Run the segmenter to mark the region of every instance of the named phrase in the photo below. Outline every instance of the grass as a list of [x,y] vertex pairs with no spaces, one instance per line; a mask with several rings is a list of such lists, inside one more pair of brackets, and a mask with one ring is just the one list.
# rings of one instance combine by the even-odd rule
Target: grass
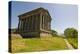
[[78,38],[67,38],[70,44],[76,49],[78,48]]
[[[12,52],[14,53],[14,52],[32,52],[32,51],[47,51],[47,50],[64,50],[64,49],[67,49],[67,47],[66,47],[66,43],[64,42],[63,38],[60,38],[60,37],[52,37],[52,38],[45,37],[45,38],[27,38],[27,39],[25,39],[18,36],[17,34],[16,36],[12,35],[11,43],[12,45],[11,45],[12,49],[11,50],[12,50]],[[17,36],[17,37],[16,36]]]

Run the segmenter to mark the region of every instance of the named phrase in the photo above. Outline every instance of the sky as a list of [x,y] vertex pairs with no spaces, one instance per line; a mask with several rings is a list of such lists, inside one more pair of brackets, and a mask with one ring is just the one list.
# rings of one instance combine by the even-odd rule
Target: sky
[[78,6],[76,5],[66,4],[62,4],[48,3],[41,3],[29,2],[25,2],[13,1],[11,7],[11,28],[17,28],[18,26],[18,19],[19,21],[18,15],[21,15],[22,14],[30,11],[36,9],[40,7],[44,7],[43,8],[48,10],[50,15],[52,19],[51,24],[51,29],[52,29],[58,32],[59,33],[63,33],[66,28],[73,28],[78,29]]

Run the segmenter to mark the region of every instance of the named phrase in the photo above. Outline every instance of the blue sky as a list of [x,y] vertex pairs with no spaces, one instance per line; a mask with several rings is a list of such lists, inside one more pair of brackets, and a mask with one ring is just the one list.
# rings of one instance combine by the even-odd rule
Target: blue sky
[[11,28],[17,28],[18,26],[18,15],[22,14],[26,12],[28,12],[34,9],[41,7],[43,7],[43,8],[48,10],[52,19],[51,24],[51,29],[55,30],[59,33],[63,33],[66,28],[71,28],[72,27],[78,29],[78,9],[77,5],[65,4],[56,4],[52,3],[54,4],[50,3],[52,4],[48,3],[40,3],[26,2],[21,2],[15,1],[17,2],[13,1],[12,4],[11,18]]

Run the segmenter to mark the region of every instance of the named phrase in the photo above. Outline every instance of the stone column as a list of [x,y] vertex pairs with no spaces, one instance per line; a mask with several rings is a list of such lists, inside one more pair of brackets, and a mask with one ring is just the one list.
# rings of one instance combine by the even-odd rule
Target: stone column
[[31,29],[33,32],[33,14],[32,17],[32,27],[31,25],[32,29]]
[[30,16],[28,19],[28,31],[30,31]]
[[18,32],[20,29],[20,18],[19,20],[18,27]]
[[43,29],[45,29],[45,16],[43,14]]
[[34,26],[33,24],[34,27],[35,32],[36,30],[36,14],[34,17]]
[[38,31],[40,24],[40,14],[38,14],[37,17],[37,26],[36,24],[37,28],[37,32]]
[[40,14],[38,14],[37,19],[37,29],[39,32],[40,26]]
[[22,32],[22,20],[20,20],[20,29]]
[[32,17],[33,23],[32,21],[33,25],[32,24],[33,32],[35,30],[34,26],[35,28],[34,21],[34,16],[35,18],[34,14]]
[[24,31],[24,21],[22,19],[22,31]]
[[25,20],[27,20],[27,23],[26,30],[29,31],[29,17]]
[[20,25],[21,28],[21,32],[22,30],[22,19],[21,22],[21,27]]
[[20,19],[20,24],[19,29],[21,32],[21,24],[22,24]]
[[47,28],[49,31],[49,26],[50,22],[48,16],[47,17],[48,21],[47,24]]
[[49,27],[49,31],[51,27],[51,22],[50,20]]
[[47,30],[49,30],[49,19],[47,15]]
[[[44,29],[46,29],[46,22],[45,24],[46,19],[45,18],[44,20]],[[44,14],[44,19],[45,17],[45,16]]]
[[31,16],[29,16],[29,31],[31,31]]
[[47,31],[49,27],[49,22],[48,24],[49,20],[47,15],[46,18],[47,16]]
[[30,33],[32,30],[32,14],[30,17]]
[[44,16],[42,14],[42,29],[44,29]]
[[26,31],[26,17],[24,20],[24,31]]
[[25,25],[25,18],[23,21],[23,31],[24,33]]
[[25,31],[27,31],[27,17],[25,20]]
[[32,30],[32,24],[33,26],[32,15],[31,17],[31,32]]
[[47,30],[47,16],[45,14],[45,30]]
[[50,23],[51,24],[50,18],[48,18],[48,30],[50,30],[50,25],[51,27]]
[[39,13],[38,15],[37,13],[36,17],[35,21],[36,19],[35,24],[35,28],[37,32],[39,25],[39,20],[38,22],[39,17]]
[[36,18],[37,20],[37,15],[35,15],[34,22],[34,28],[35,32],[37,28],[36,22],[37,24]]
[[27,16],[26,21],[26,31],[28,31],[28,20],[29,18]]
[[24,32],[26,29],[26,19],[24,19]]
[[22,32],[24,29],[24,24],[23,26],[24,22],[22,19]]
[[40,12],[40,29],[42,29],[42,14]]

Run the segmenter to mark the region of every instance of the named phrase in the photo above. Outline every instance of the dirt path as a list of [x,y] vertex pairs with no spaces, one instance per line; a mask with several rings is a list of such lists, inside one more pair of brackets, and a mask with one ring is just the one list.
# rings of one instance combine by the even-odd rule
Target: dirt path
[[72,45],[70,44],[69,43],[66,38],[65,40],[64,38],[65,43],[66,42],[68,49],[74,49]]

